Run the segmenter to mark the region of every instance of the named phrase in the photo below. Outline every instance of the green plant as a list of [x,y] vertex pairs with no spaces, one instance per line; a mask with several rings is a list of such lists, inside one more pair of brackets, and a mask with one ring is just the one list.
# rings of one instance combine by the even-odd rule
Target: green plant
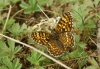
[[8,0],[0,0],[0,10],[3,10],[3,8],[10,4]]
[[[7,29],[9,29],[11,26],[15,21],[15,19],[11,18],[10,17],[7,23],[6,28]],[[3,28],[5,24],[5,20],[2,21],[3,26]]]
[[0,52],[0,58],[3,58],[9,56],[10,58],[14,58],[14,54],[15,54],[22,48],[19,46],[15,46],[15,42],[10,40],[8,40],[7,44],[9,45],[6,45],[6,43],[1,41],[0,42],[0,50],[1,54]]
[[26,24],[22,23],[24,24],[20,27],[18,23],[14,24],[13,24],[11,28],[9,30],[12,34],[12,36],[16,36],[14,37],[21,35],[27,27]]
[[100,69],[100,68],[97,62],[94,58],[89,57],[89,61],[91,64],[92,65],[85,67],[87,68],[82,68],[85,69]]
[[0,0],[0,11],[4,9],[2,8],[4,8],[9,5],[10,5],[11,1],[12,3],[16,3],[21,0]]
[[11,63],[11,58],[10,60],[7,56],[6,58],[3,58],[2,60],[5,66],[4,68],[4,66],[0,67],[0,69],[2,68],[7,69],[21,69],[22,65],[19,63],[19,59],[14,59]]
[[30,57],[29,55],[27,58],[28,62],[29,61],[33,64],[34,64],[36,68],[38,68],[44,63],[42,61],[46,58],[44,57],[39,53],[35,51],[33,51]]
[[42,5],[46,4],[47,0],[36,0],[38,1],[34,0],[29,0],[28,3],[25,3],[23,0],[21,4],[20,3],[20,7],[21,7],[25,9],[24,13],[27,14],[31,13],[32,12],[33,13],[37,11],[40,11],[39,6],[38,8],[37,4],[41,6]]
[[[10,40],[7,41],[7,44],[5,42],[0,41],[0,65],[2,65],[2,66],[0,66],[0,69],[20,69],[22,65],[21,64],[19,64],[19,59],[16,58],[14,59],[15,56],[14,56],[22,48],[20,46],[15,46],[15,42]],[[11,62],[11,61],[13,61]],[[13,60],[14,59],[14,60]]]

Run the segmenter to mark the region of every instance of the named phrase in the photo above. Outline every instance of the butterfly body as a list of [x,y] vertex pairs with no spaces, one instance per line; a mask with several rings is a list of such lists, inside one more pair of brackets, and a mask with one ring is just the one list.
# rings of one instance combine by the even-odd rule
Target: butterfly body
[[57,56],[61,55],[65,52],[68,51],[69,47],[72,47],[74,44],[74,40],[72,32],[72,27],[73,29],[72,23],[72,19],[70,13],[69,12],[65,14],[64,14],[62,18],[61,18],[57,24],[57,25],[53,30],[52,28],[51,33],[41,31],[35,32],[33,32],[31,36],[32,36],[33,39],[37,42],[46,46],[48,50],[49,53],[55,56]]

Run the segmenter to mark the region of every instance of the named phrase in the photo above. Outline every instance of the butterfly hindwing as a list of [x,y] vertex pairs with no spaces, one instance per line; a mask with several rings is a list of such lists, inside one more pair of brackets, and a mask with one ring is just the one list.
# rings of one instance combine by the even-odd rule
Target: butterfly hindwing
[[62,54],[67,51],[68,51],[69,47],[74,45],[73,42],[74,44],[73,35],[70,33],[65,32],[57,35],[56,33],[56,36],[60,37],[58,38],[51,38],[48,42],[48,51],[55,56],[61,55]]

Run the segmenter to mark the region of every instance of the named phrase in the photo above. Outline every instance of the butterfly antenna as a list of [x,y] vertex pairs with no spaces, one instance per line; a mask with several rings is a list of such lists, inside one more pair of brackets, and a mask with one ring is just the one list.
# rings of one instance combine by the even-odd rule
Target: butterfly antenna
[[40,7],[38,4],[37,5],[39,8],[48,19],[49,19],[49,18]]

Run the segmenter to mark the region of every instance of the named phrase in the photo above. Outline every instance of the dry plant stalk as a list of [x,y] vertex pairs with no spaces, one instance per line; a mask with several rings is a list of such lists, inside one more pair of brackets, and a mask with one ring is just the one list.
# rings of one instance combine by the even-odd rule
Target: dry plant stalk
[[97,24],[98,22],[97,27],[98,31],[97,36],[97,53],[99,65],[100,65],[100,19],[99,17]]

